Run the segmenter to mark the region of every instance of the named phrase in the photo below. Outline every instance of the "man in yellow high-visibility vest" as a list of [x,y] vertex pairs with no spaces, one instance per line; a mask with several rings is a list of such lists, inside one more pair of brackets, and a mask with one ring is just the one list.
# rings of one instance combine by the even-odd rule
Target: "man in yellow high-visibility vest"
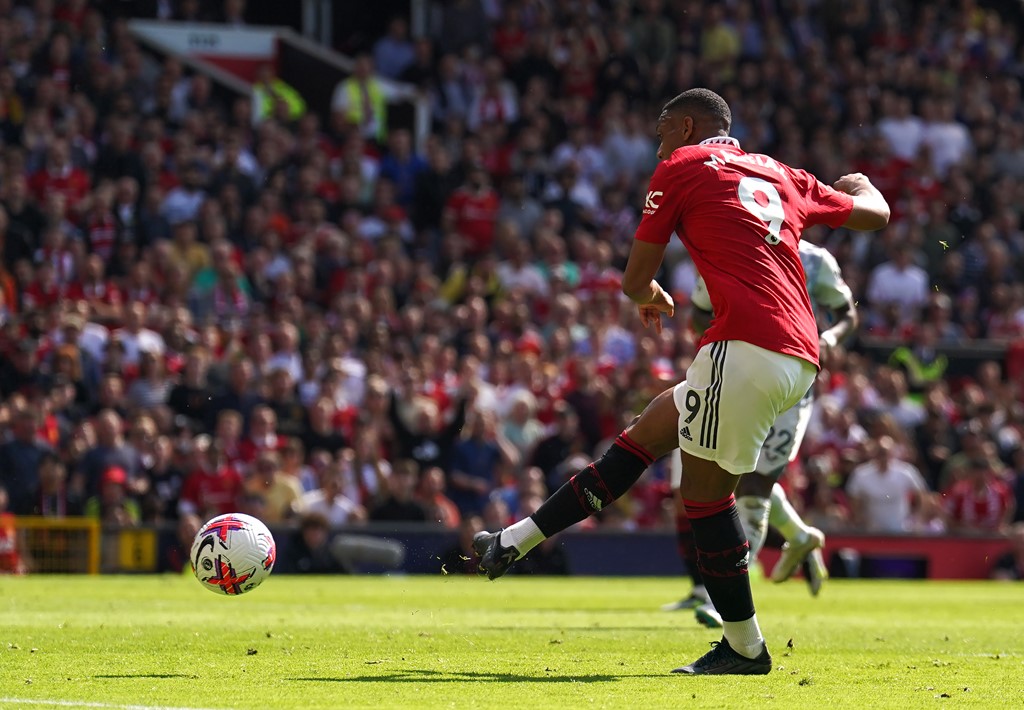
[[407,90],[401,85],[383,81],[375,74],[372,56],[364,53],[356,56],[352,75],[339,83],[335,89],[332,100],[332,107],[336,121],[359,128],[363,137],[381,144],[385,142],[387,135],[387,102],[394,99],[411,98],[415,95],[415,90],[411,88]]
[[282,102],[287,109],[287,120],[295,121],[306,113],[306,103],[302,96],[292,87],[275,75],[272,65],[266,64],[259,68],[256,80],[253,85],[253,108],[255,123],[259,123],[270,117],[282,118],[277,107]]

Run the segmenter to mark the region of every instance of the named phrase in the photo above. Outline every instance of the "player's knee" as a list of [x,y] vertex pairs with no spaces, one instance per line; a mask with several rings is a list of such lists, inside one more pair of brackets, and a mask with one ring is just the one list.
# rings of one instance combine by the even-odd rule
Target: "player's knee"
[[678,414],[672,395],[672,390],[666,390],[657,396],[639,416],[635,417],[625,431],[631,440],[641,446],[656,459],[678,448],[677,424]]
[[724,470],[715,462],[695,457],[691,455],[685,455],[684,462],[685,473],[680,484],[680,494],[683,499],[703,502],[716,501],[724,498],[734,493],[739,477]]

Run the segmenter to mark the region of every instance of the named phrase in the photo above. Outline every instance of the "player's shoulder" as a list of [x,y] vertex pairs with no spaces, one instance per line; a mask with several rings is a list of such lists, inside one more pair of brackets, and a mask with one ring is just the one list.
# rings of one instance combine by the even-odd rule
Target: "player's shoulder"
[[718,155],[723,148],[742,154],[742,150],[730,145],[695,144],[679,147],[666,159],[659,163],[658,169],[668,172],[679,172],[699,166],[711,161],[713,155]]

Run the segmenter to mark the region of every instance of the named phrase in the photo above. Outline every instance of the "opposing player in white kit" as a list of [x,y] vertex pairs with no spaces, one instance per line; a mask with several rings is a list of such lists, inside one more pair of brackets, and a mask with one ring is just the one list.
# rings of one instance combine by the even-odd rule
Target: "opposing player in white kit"
[[[809,423],[814,401],[812,387],[799,403],[778,417],[761,449],[755,471],[742,477],[737,489],[737,503],[741,523],[750,545],[750,564],[754,563],[763,545],[769,525],[776,528],[786,541],[780,558],[769,576],[775,582],[784,582],[806,560],[806,577],[812,593],[816,596],[828,574],[821,552],[825,537],[820,530],[806,525],[787,499],[784,489],[777,482],[788,464],[795,459]],[[801,240],[798,245],[811,303],[820,327],[824,327],[819,337],[822,355],[851,334],[859,323],[852,292],[842,277],[837,261],[826,249]],[[709,627],[721,627],[721,620],[710,601],[701,602],[701,590],[695,589],[690,598],[676,604],[666,605],[665,610],[695,607],[696,618]],[[694,330],[704,331],[713,315],[705,283],[700,279],[692,294]],[[673,490],[679,487],[681,466],[672,467]]]

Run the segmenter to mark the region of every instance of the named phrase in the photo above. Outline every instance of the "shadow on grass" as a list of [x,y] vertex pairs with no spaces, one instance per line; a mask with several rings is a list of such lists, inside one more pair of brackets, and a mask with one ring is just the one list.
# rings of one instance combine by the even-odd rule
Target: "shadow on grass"
[[[675,634],[681,630],[677,627],[669,625],[657,626],[559,626],[555,629],[550,626],[527,626],[523,625],[509,626],[481,626],[476,627],[476,631],[524,631],[577,633],[616,632],[624,631],[631,632],[669,632]],[[692,629],[703,632],[703,628],[695,624]]]
[[91,676],[96,679],[140,679],[144,678],[155,679],[194,679],[199,677],[194,674],[156,673],[140,673],[130,674],[104,674]]
[[377,675],[361,675],[348,677],[294,678],[285,678],[284,680],[296,682],[320,682],[329,683],[366,682],[405,682],[422,683],[426,682],[445,683],[470,681],[503,683],[512,682],[539,683],[593,683],[610,682],[632,678],[651,678],[651,674],[626,674],[554,675],[550,673],[531,675],[503,673],[471,672],[467,671],[446,672],[417,669],[412,669]]

